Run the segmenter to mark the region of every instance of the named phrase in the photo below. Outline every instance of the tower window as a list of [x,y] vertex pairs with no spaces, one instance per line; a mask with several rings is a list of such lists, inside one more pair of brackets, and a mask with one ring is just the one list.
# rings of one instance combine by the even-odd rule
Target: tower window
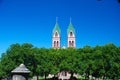
[[74,41],[72,41],[72,47],[74,47]]
[[54,41],[54,47],[56,47],[56,41]]
[[69,41],[69,47],[71,47],[71,41]]
[[74,41],[69,41],[69,47],[74,47],[75,46]]
[[58,33],[56,31],[55,36],[56,37],[58,37]]
[[57,48],[59,46],[59,42],[57,40]]
[[70,36],[73,36],[73,34],[74,33],[70,32]]

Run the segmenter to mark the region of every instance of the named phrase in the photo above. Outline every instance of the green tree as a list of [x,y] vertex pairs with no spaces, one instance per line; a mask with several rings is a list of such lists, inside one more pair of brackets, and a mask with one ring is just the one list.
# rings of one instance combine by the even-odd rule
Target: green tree
[[44,76],[45,78],[45,80],[46,80],[46,78],[50,73],[52,65],[51,61],[50,60],[50,54],[48,53],[48,49],[42,48],[39,50],[39,54],[36,54],[37,62],[38,60],[37,67],[37,72],[40,76]]
[[60,55],[60,49],[49,49],[50,59],[51,64],[52,62],[51,72],[49,73],[54,75],[54,77],[58,75],[56,74],[58,74],[60,70],[59,66],[60,62],[60,57],[59,59]]
[[92,70],[93,62],[92,58],[93,48],[92,48],[89,46],[85,46],[83,49],[83,51],[84,55],[82,56],[83,60],[83,64],[85,64],[83,66],[85,74],[85,79],[88,79],[89,80],[89,76],[91,75]]

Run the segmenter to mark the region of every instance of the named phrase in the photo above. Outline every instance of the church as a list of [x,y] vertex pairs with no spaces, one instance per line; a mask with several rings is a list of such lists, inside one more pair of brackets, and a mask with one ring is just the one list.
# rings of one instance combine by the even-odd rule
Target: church
[[[56,19],[56,23],[53,30],[52,37],[52,48],[54,48],[59,49],[61,46],[61,30],[57,21]],[[67,30],[67,47],[71,47],[76,48],[76,43],[75,30],[71,20],[70,18],[70,22]]]
[[[52,37],[52,48],[57,49],[61,48],[61,30],[58,24],[57,20],[56,19],[56,23],[53,30]],[[76,48],[76,41],[75,30],[73,25],[70,19],[70,22],[68,26],[67,33],[67,45],[68,49],[70,47]],[[57,75],[59,79],[64,80],[65,79],[66,80],[70,79],[71,74],[69,72],[65,71],[61,71],[61,72],[57,74],[59,75]],[[65,48],[64,46],[63,48]],[[76,76],[75,74],[74,76]]]

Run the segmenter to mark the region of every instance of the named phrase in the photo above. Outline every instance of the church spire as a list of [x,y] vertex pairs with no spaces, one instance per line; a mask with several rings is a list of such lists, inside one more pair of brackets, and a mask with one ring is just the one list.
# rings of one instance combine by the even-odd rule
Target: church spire
[[68,34],[72,31],[75,35],[75,30],[72,23],[72,18],[70,16],[70,21],[67,32]]
[[70,16],[70,24],[72,24],[72,18]]
[[76,47],[75,32],[75,30],[72,24],[72,20],[70,16],[70,22],[67,30],[68,38],[68,47]]
[[52,47],[55,48],[60,48],[60,35],[61,31],[58,24],[58,17],[56,17],[56,22],[55,26],[53,30],[52,39]]
[[58,23],[58,17],[56,17],[56,23]]
[[56,22],[55,26],[53,30],[53,36],[57,30],[58,34],[62,33],[61,32],[61,31],[58,24],[58,17],[56,17]]

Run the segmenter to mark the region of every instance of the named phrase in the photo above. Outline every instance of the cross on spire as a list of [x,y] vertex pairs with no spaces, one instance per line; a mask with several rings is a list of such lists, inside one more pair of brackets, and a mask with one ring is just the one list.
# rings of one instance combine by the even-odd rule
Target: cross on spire
[[70,16],[70,23],[72,23],[72,18]]
[[58,17],[56,17],[56,24],[58,21]]

